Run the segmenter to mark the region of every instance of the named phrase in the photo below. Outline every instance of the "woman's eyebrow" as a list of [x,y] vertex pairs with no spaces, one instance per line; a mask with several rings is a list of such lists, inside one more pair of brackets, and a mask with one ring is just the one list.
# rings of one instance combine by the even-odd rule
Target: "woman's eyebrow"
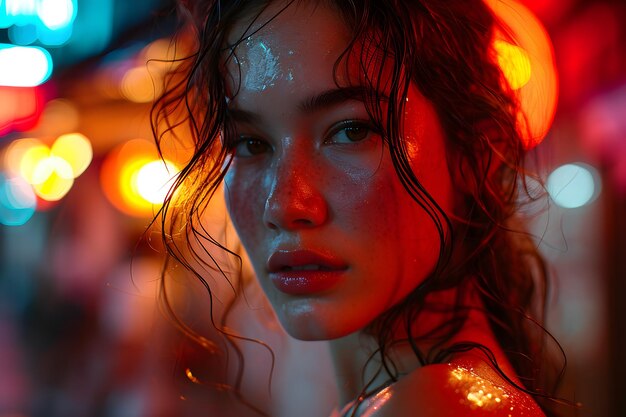
[[257,125],[261,123],[261,117],[256,113],[240,109],[232,108],[228,108],[226,114],[227,118],[231,119],[232,121],[246,124]]
[[[299,110],[306,113],[311,113],[349,101],[355,100],[358,101],[365,101],[366,98],[372,96],[371,90],[363,86],[352,86],[348,87],[341,87],[327,90],[302,100],[298,107]],[[387,98],[381,95],[380,99],[387,100]]]
[[[297,106],[299,111],[305,113],[312,113],[350,101],[365,101],[368,97],[372,96],[371,90],[363,86],[353,86],[349,87],[341,87],[327,90],[304,99]],[[228,108],[227,113],[227,117],[236,122],[251,124],[255,125],[261,123],[262,117],[257,113],[235,108]],[[388,101],[388,97],[379,94],[378,100],[384,101]]]

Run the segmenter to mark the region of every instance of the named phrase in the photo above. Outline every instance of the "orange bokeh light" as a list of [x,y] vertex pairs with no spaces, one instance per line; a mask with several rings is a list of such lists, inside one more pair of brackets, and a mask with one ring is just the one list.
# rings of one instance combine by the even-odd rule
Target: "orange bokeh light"
[[519,128],[522,133],[526,148],[531,148],[539,144],[546,135],[552,123],[555,114],[558,95],[558,81],[552,44],[549,35],[541,23],[531,11],[521,4],[511,0],[486,0],[487,3],[506,26],[510,29],[513,43],[500,33],[494,41],[494,49],[505,77],[510,86],[518,92],[522,113],[518,120]]
[[[134,139],[114,148],[108,155],[103,163],[101,171],[101,183],[106,196],[117,209],[130,216],[144,218],[153,216],[159,208],[162,201],[155,197],[156,193],[164,198],[167,190],[171,184],[168,179],[174,177],[178,170],[175,165],[168,161],[164,164],[157,152],[153,142],[142,139]],[[146,184],[146,172],[155,174],[154,167],[162,165],[163,169],[156,175],[152,175],[154,181],[160,181],[159,184]],[[170,176],[166,179],[163,172]],[[165,170],[166,165],[170,172]]]

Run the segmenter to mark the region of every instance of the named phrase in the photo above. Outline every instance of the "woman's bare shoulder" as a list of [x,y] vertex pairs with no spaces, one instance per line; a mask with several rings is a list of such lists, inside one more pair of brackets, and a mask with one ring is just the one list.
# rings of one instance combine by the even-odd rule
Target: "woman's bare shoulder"
[[544,414],[531,396],[521,391],[507,381],[483,361],[470,357],[456,360],[451,363],[425,366],[414,371],[397,382],[388,393],[388,400],[375,416],[377,417],[418,415],[422,417],[437,417],[480,416],[489,415],[499,417],[544,417]]

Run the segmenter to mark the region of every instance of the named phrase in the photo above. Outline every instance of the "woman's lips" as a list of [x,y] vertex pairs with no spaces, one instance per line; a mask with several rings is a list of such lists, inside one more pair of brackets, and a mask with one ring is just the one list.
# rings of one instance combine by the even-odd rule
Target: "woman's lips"
[[311,250],[278,250],[269,257],[267,264],[270,280],[279,291],[291,295],[306,295],[320,293],[330,289],[338,283],[347,269],[347,265],[342,261],[334,256]]

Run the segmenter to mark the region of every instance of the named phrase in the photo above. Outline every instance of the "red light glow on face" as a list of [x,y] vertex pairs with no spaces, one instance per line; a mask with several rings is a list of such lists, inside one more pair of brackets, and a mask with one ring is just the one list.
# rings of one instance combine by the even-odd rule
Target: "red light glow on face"
[[[235,120],[235,139],[233,160],[226,175],[224,191],[230,216],[254,268],[259,282],[285,330],[294,337],[304,340],[326,340],[345,336],[359,330],[401,300],[426,278],[436,266],[439,253],[439,236],[435,223],[407,192],[400,180],[381,136],[373,127],[364,101],[346,98],[344,80],[356,80],[365,75],[358,59],[347,59],[345,70],[334,72],[335,64],[352,37],[336,12],[328,7],[313,7],[307,3],[301,7],[289,7],[272,20],[272,29],[263,28],[237,47],[241,64],[229,61],[230,75],[240,74],[241,85],[229,104],[231,114],[248,115]],[[434,107],[412,82],[407,92],[403,133],[411,169],[442,210],[451,214],[456,196],[447,162],[443,129]],[[380,72],[372,66],[367,69],[367,77],[382,86],[388,85],[389,66],[383,65]],[[242,21],[231,37],[238,39],[248,25]],[[277,11],[273,2],[261,22]]]

